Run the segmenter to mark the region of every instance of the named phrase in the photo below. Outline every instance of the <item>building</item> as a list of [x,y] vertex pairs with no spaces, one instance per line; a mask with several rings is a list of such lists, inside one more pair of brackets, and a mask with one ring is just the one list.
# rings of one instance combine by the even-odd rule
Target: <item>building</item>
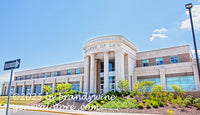
[[[148,80],[155,81],[155,83],[163,86],[165,90],[172,91],[171,85],[173,84],[180,85],[185,88],[186,91],[192,91],[199,90],[199,80],[196,63],[192,58],[191,50],[188,45],[179,46],[161,49],[142,52],[138,52],[137,47],[131,42],[124,37],[120,35],[113,35],[111,36],[104,36],[95,38],[90,40],[86,42],[83,49],[85,53],[84,60],[83,62],[78,62],[61,65],[47,67],[23,71],[15,72],[14,77],[14,81],[12,82],[11,95],[15,94],[19,95],[26,94],[32,94],[38,95],[44,92],[42,88],[44,85],[48,85],[52,87],[52,91],[54,94],[56,84],[61,83],[71,83],[75,90],[87,93],[105,93],[111,91],[118,90],[117,86],[117,82],[120,80],[125,79],[129,81],[130,89],[131,91],[133,84],[137,81]],[[7,95],[8,91],[8,87],[9,83],[5,82],[2,89],[2,95]]]

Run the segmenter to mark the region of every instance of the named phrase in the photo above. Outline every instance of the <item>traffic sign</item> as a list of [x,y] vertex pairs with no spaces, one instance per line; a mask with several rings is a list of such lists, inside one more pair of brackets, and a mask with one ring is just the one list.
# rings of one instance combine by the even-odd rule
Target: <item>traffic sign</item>
[[5,62],[4,69],[5,70],[9,70],[16,69],[20,67],[20,59],[18,59],[14,60]]

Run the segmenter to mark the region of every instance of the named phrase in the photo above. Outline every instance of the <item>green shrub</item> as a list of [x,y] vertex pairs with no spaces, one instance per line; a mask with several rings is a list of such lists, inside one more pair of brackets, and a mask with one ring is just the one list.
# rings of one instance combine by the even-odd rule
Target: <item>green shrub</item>
[[55,97],[54,99],[57,103],[58,101],[59,103],[60,99],[59,97]]
[[84,109],[89,110],[90,108],[90,106],[86,106],[86,108]]
[[172,104],[177,104],[177,100],[173,99],[171,101]]
[[99,103],[96,101],[94,101],[93,104],[96,105]]
[[123,103],[120,107],[123,109],[127,109],[128,107],[128,105],[124,104]]
[[200,109],[200,103],[196,103],[195,106],[195,108],[196,106],[199,111]]
[[183,101],[181,97],[179,96],[177,96],[177,102],[180,106],[182,102]]
[[46,99],[46,97],[42,97],[41,101],[47,100]]
[[143,109],[144,107],[143,103],[139,103],[138,106],[138,108]]
[[185,99],[184,99],[183,103],[187,106],[191,105],[192,104],[190,100],[187,98]]
[[100,102],[102,105],[105,104],[105,101],[100,101]]
[[173,93],[169,93],[168,95],[168,99],[170,102],[173,98],[174,100],[174,94]]
[[154,108],[158,108],[159,105],[158,102],[154,101],[152,104],[152,105]]
[[92,107],[93,105],[94,104],[90,103],[89,106]]
[[67,95],[74,95],[76,92],[76,90],[69,90],[71,91],[67,92]]
[[137,100],[133,100],[133,103],[137,104],[138,103]]
[[47,100],[42,101],[43,105],[51,106],[52,105],[56,103],[55,101],[51,99],[47,99]]
[[193,101],[194,104],[199,103],[200,103],[200,98],[195,98],[194,103]]
[[186,96],[186,99],[189,100],[190,100],[191,103],[193,103],[194,97],[190,95]]
[[160,102],[159,105],[160,107],[164,107],[164,102]]
[[130,94],[130,97],[134,98],[133,97],[135,96],[136,92],[135,90],[132,90]]
[[5,105],[4,101],[2,101],[0,102],[1,106],[4,106]]
[[151,104],[150,103],[146,103],[147,108],[151,108]]

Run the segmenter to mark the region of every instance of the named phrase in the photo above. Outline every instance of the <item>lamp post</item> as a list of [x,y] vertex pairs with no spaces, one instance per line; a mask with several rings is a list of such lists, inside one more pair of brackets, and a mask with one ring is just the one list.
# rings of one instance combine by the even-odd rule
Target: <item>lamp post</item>
[[193,24],[191,11],[192,5],[193,7],[192,3],[187,4],[185,5],[186,9],[188,9],[189,10],[190,20],[192,32],[193,39],[195,51],[196,59],[197,66],[199,78],[200,81],[200,72],[199,61],[197,49],[195,37]]

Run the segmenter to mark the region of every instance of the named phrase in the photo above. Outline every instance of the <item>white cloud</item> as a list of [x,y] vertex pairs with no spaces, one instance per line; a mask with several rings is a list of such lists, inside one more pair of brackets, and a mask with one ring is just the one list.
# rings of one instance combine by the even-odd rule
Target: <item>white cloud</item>
[[[192,15],[193,23],[195,30],[200,31],[200,5],[194,5],[192,9]],[[184,29],[190,29],[191,27],[189,15],[189,11],[187,11],[185,12],[188,17],[188,18],[181,22],[181,27],[179,28]],[[200,0],[199,1],[200,3]]]
[[159,29],[156,29],[154,30],[152,36],[149,38],[151,42],[153,40],[156,38],[167,38],[169,36],[167,36],[163,33],[167,32],[167,29],[163,28]]
[[[192,54],[193,58],[197,58],[195,56],[195,50],[193,49],[191,49]],[[200,57],[200,50],[197,50],[198,56],[199,59]]]

